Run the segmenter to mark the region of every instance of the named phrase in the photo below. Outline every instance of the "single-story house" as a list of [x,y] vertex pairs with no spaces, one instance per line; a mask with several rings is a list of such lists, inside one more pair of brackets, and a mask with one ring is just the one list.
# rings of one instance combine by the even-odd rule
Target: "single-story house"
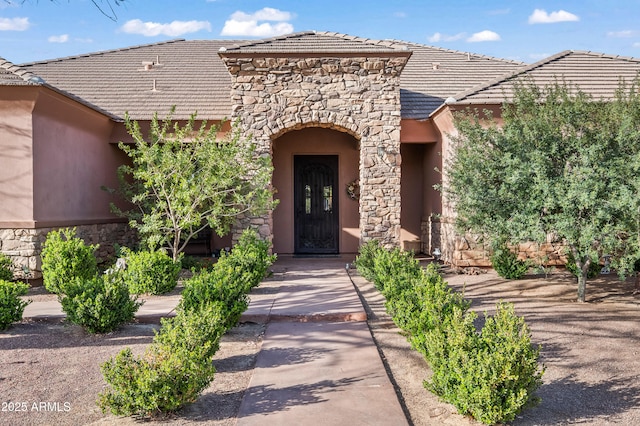
[[212,122],[240,120],[242,130],[274,164],[272,183],[280,205],[263,216],[241,218],[232,236],[212,237],[214,249],[231,245],[233,236],[246,226],[255,226],[263,236],[272,239],[274,253],[322,256],[357,252],[359,245],[374,238],[388,245],[429,252],[440,247],[444,259],[458,265],[481,265],[487,262],[485,251],[453,232],[449,213],[433,186],[441,181],[439,170],[447,156],[449,136],[455,132],[452,113],[466,107],[494,109],[497,115],[514,78],[526,75],[543,84],[560,78],[598,97],[612,97],[621,78],[631,81],[640,70],[640,60],[585,52],[566,51],[532,65],[403,41],[373,40],[335,33],[312,31],[253,41],[213,40],[176,40],[18,65],[0,59],[0,250],[31,271],[39,272],[39,253],[47,231],[60,227],[75,227],[88,242],[103,244],[102,256],[108,256],[111,243],[130,244],[134,237],[124,221],[110,213],[111,196],[99,187],[117,185],[115,169],[127,159],[116,144],[131,140],[122,121],[126,112],[144,128],[156,111],[162,119],[175,105],[174,119],[182,120],[197,112],[198,118]]

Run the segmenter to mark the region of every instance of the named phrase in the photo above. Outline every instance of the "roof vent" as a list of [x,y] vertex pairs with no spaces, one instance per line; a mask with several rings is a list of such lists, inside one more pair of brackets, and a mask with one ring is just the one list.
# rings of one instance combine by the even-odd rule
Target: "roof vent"
[[37,85],[44,84],[45,82],[45,80],[38,76],[33,76],[28,79],[29,84],[30,83],[37,84]]
[[159,55],[157,55],[155,61],[142,61],[142,66],[144,67],[140,70],[149,71],[157,67],[161,67],[162,65],[159,60]]
[[432,68],[433,70],[437,70],[440,69],[441,63],[437,62],[433,63],[432,64]]

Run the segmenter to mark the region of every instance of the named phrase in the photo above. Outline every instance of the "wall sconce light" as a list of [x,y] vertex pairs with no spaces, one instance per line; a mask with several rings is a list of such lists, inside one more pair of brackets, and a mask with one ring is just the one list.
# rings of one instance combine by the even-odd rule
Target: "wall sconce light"
[[433,250],[432,254],[434,258],[435,261],[440,261],[441,256],[442,254],[439,248],[437,247]]

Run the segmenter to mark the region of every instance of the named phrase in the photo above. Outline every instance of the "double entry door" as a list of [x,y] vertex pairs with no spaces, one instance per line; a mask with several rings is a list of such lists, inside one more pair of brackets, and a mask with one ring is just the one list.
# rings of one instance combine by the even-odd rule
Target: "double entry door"
[[294,248],[296,254],[337,254],[339,250],[339,242],[338,181],[338,155],[294,155],[294,162]]

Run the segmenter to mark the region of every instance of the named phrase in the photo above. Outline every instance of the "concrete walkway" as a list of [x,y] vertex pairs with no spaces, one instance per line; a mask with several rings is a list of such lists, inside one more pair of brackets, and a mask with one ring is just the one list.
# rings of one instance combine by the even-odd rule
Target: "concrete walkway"
[[266,318],[268,322],[262,347],[258,355],[252,379],[241,405],[237,424],[241,426],[258,425],[404,425],[407,421],[366,323],[366,314],[344,265],[354,259],[278,259],[274,267],[274,276],[262,283],[254,295],[245,318]]
[[[404,425],[408,423],[393,387],[388,377],[366,322],[366,313],[345,268],[354,258],[304,259],[281,257],[273,267],[274,274],[252,292],[250,305],[241,320],[268,324],[249,387],[241,404],[237,422],[238,426],[259,425]],[[136,316],[139,322],[158,322],[160,317],[173,315],[180,294],[148,297]],[[34,302],[25,308],[24,319],[59,321],[64,315],[55,297],[44,293],[33,295]]]

